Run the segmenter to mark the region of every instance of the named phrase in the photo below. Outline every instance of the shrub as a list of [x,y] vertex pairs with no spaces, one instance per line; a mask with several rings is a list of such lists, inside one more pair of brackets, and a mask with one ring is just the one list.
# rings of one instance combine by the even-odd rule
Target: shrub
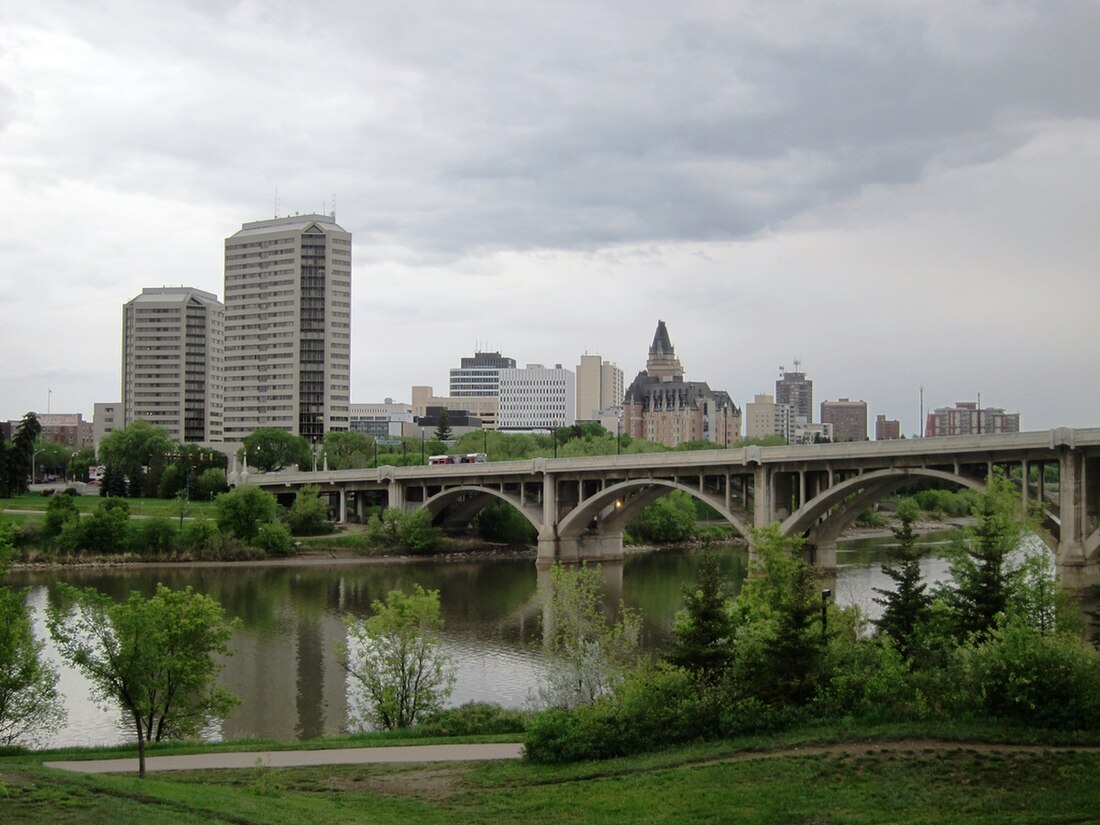
[[269,522],[260,525],[254,542],[256,546],[260,548],[270,555],[279,555],[283,556],[290,555],[293,550],[293,544],[290,532],[286,525],[279,522]]
[[441,531],[431,525],[431,515],[425,508],[406,513],[393,508],[387,508],[381,516],[372,516],[367,525],[367,541],[370,546],[390,550],[414,553],[430,553],[437,549],[440,543]]
[[320,497],[318,487],[314,485],[306,485],[299,490],[291,507],[285,518],[291,534],[296,536],[324,534],[331,531],[331,525],[328,519],[328,501]]
[[635,518],[630,522],[629,529],[632,536],[644,542],[661,543],[677,542],[690,540],[694,535],[696,520],[696,512],[692,497],[681,491],[673,491],[643,508]]
[[167,555],[171,553],[177,537],[177,528],[170,519],[163,517],[154,517],[142,520],[137,526],[132,537],[132,549],[140,555]]
[[217,523],[220,530],[246,542],[254,542],[261,525],[275,520],[278,508],[275,496],[255,486],[243,485],[230,492],[218,496],[215,501]]
[[79,518],[79,512],[72,498],[67,496],[58,496],[51,499],[47,506],[44,521],[44,534],[48,536],[58,536],[66,523]]
[[470,702],[461,706],[438,711],[417,728],[423,734],[433,736],[458,736],[519,733],[525,730],[529,714],[521,710],[503,708],[496,704],[481,702]]
[[1069,729],[1092,729],[1100,725],[1100,655],[1075,638],[1066,634],[1041,635],[1020,620],[1007,622],[993,631],[985,644],[972,641],[959,650],[965,683],[974,702],[991,717],[1017,720],[1049,727]]
[[179,543],[180,547],[187,550],[196,551],[204,550],[210,546],[218,535],[217,526],[204,516],[200,516],[184,523],[179,535]]

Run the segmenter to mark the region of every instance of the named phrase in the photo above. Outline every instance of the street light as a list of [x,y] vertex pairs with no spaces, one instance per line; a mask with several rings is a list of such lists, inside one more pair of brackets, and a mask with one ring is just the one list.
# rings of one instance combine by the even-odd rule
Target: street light
[[35,478],[36,474],[35,469],[35,460],[37,455],[45,451],[46,447],[42,447],[32,452],[31,469],[31,479],[30,483],[33,484],[35,483]]

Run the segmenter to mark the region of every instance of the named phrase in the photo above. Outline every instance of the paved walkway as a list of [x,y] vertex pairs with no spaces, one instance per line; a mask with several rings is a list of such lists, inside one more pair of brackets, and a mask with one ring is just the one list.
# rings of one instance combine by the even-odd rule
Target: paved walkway
[[[253,768],[258,760],[264,765],[272,768],[332,765],[500,760],[517,759],[522,756],[522,743],[492,743],[488,744],[460,744],[303,750],[210,753],[178,756],[149,756],[146,760],[146,772]],[[46,767],[85,773],[135,773],[139,770],[137,757],[124,759],[44,762]]]

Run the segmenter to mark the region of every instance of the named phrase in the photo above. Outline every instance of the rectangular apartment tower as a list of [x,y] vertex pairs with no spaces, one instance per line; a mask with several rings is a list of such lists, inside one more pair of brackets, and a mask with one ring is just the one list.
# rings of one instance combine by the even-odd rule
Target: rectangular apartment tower
[[351,296],[351,234],[336,224],[334,215],[308,214],[247,223],[225,241],[225,381],[224,434],[226,442],[239,442],[257,429],[272,427],[318,442],[327,431],[349,429]]
[[145,289],[123,307],[122,385],[122,416],[118,426],[126,426],[140,419],[165,430],[172,439],[185,443],[222,442],[222,390],[223,306],[212,293],[189,287],[158,287]]

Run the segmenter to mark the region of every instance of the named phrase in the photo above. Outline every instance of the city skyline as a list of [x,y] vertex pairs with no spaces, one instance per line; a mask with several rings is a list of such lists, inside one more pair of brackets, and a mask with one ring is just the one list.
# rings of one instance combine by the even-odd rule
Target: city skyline
[[314,7],[180,3],[167,10],[119,0],[103,10],[48,1],[0,13],[0,203],[7,230],[0,239],[0,326],[7,355],[0,367],[4,421],[30,410],[91,414],[93,402],[119,401],[122,305],[147,287],[185,285],[223,296],[223,240],[245,221],[331,210],[354,238],[351,401],[410,400],[411,385],[447,386],[448,370],[483,341],[519,362],[574,365],[583,353],[598,354],[632,376],[643,367],[654,323],[665,319],[690,378],[727,390],[739,407],[772,389],[780,368],[800,359],[819,402],[848,396],[917,433],[921,385],[925,412],[971,399],[1021,413],[1023,430],[1100,425],[1100,371],[1095,370],[1093,308],[1100,305],[1100,239],[1092,226],[1100,197],[1100,60],[1090,38],[1100,25],[1096,4],[1026,2],[996,7],[799,3],[779,8],[699,3],[649,14],[605,4],[485,5],[476,10],[325,3]]

